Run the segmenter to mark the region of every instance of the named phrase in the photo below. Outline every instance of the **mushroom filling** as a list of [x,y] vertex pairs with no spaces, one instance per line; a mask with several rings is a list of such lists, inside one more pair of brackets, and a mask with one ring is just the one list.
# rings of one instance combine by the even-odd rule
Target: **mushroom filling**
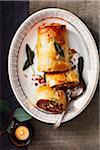
[[59,103],[55,102],[57,101],[47,100],[41,99],[37,102],[37,106],[40,108],[50,112],[57,113],[62,113],[64,110],[64,108],[63,104]]

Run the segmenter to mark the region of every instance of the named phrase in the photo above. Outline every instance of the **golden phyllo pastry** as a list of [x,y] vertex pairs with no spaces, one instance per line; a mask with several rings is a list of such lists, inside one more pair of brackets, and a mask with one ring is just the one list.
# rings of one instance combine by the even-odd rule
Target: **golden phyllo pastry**
[[38,65],[38,71],[45,72],[53,72],[60,71],[58,72],[65,71],[66,71],[70,69],[71,68],[70,63],[69,57],[68,40],[68,34],[66,28],[66,26],[64,25],[52,23],[52,24],[47,25],[43,25],[38,28],[38,34],[37,47]]
[[36,105],[38,108],[51,112],[56,113],[60,113],[64,111],[68,104],[68,101],[65,94],[63,90],[57,90],[53,88],[53,89],[48,86],[40,86],[36,91],[35,95]]
[[47,84],[51,87],[55,87],[54,86],[62,88],[66,87],[69,88],[73,88],[79,84],[79,74],[76,72],[78,71],[72,70],[69,71],[60,73],[47,73],[46,76],[46,80]]

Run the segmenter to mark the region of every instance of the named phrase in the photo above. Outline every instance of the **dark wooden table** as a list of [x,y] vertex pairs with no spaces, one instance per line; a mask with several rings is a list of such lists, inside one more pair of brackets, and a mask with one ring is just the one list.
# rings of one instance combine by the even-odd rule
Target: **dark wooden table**
[[[85,0],[81,1],[71,0],[55,0],[57,1],[51,0],[39,0],[41,1],[36,0],[32,1],[30,0],[29,5],[29,10],[28,7],[28,3],[21,2],[19,6],[19,2],[18,1],[16,5],[14,2],[7,2],[5,6],[3,5],[2,9],[0,8],[2,11],[2,17],[0,17],[0,49],[1,47],[0,54],[0,63],[1,61],[0,68],[0,98],[5,99],[9,102],[12,110],[19,106],[19,105],[11,89],[8,78],[7,67],[7,59],[11,40],[15,32],[19,26],[24,20],[28,15],[28,9],[30,14],[31,14],[43,8],[56,7],[65,9],[75,14],[87,25],[91,32],[96,42],[98,48],[99,50],[99,39],[100,35],[99,28],[99,15],[100,5],[99,1],[89,1]],[[85,110],[78,116],[72,120],[68,122],[62,124],[62,126],[56,130],[52,129],[52,125],[41,122],[33,118],[31,122],[34,128],[34,133],[32,142],[29,146],[25,148],[21,148],[20,150],[55,150],[99,150],[99,87],[97,87],[96,91],[93,98],[91,102]],[[12,145],[9,139],[9,138],[8,134],[3,134],[2,137],[0,145],[0,149],[3,150],[17,150],[18,148]],[[6,16],[5,19],[3,16]],[[10,14],[8,12],[9,10]],[[0,5],[1,7],[1,2]]]

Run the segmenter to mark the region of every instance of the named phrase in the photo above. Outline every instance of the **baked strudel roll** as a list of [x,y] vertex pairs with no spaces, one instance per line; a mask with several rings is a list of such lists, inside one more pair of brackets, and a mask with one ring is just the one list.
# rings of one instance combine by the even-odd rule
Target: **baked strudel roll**
[[53,89],[48,86],[40,86],[36,91],[35,96],[36,106],[41,109],[54,113],[60,113],[64,111],[68,104],[68,101],[65,94],[63,90],[57,90],[53,88]]
[[64,25],[52,23],[52,24],[47,25],[43,25],[38,28],[38,34],[37,47],[38,65],[38,71],[45,72],[57,72],[66,71],[70,69],[71,68],[70,63],[69,57],[68,40],[68,31],[66,30],[66,26]]
[[70,71],[59,73],[47,73],[46,76],[46,81],[49,86],[52,87],[57,86],[55,87],[65,88],[63,87],[69,88],[73,88],[79,84],[79,75],[76,70],[68,70]]

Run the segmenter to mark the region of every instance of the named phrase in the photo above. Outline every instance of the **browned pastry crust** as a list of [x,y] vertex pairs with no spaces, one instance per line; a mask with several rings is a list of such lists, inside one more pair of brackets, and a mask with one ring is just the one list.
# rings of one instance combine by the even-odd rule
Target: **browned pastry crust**
[[[52,23],[53,24],[41,26],[38,29],[38,35],[37,48],[38,64],[38,71],[47,72],[66,71],[70,69],[71,68],[69,60],[69,56],[68,41],[68,31],[66,30],[66,26],[64,25]],[[63,57],[58,53],[55,47],[55,42],[59,44],[61,47],[63,51],[64,55]]]
[[68,101],[65,94],[63,90],[57,90],[53,88],[53,89],[48,86],[40,86],[36,91],[35,95],[35,99],[37,107],[41,108],[42,109],[46,110],[50,112],[56,113],[60,113],[64,111],[68,104]]
[[78,85],[79,81],[79,77],[78,73],[74,70],[70,70],[70,71],[59,73],[47,73],[46,76],[46,81],[49,86],[52,87],[56,86],[57,87],[63,88],[67,87],[68,88],[72,88]]

